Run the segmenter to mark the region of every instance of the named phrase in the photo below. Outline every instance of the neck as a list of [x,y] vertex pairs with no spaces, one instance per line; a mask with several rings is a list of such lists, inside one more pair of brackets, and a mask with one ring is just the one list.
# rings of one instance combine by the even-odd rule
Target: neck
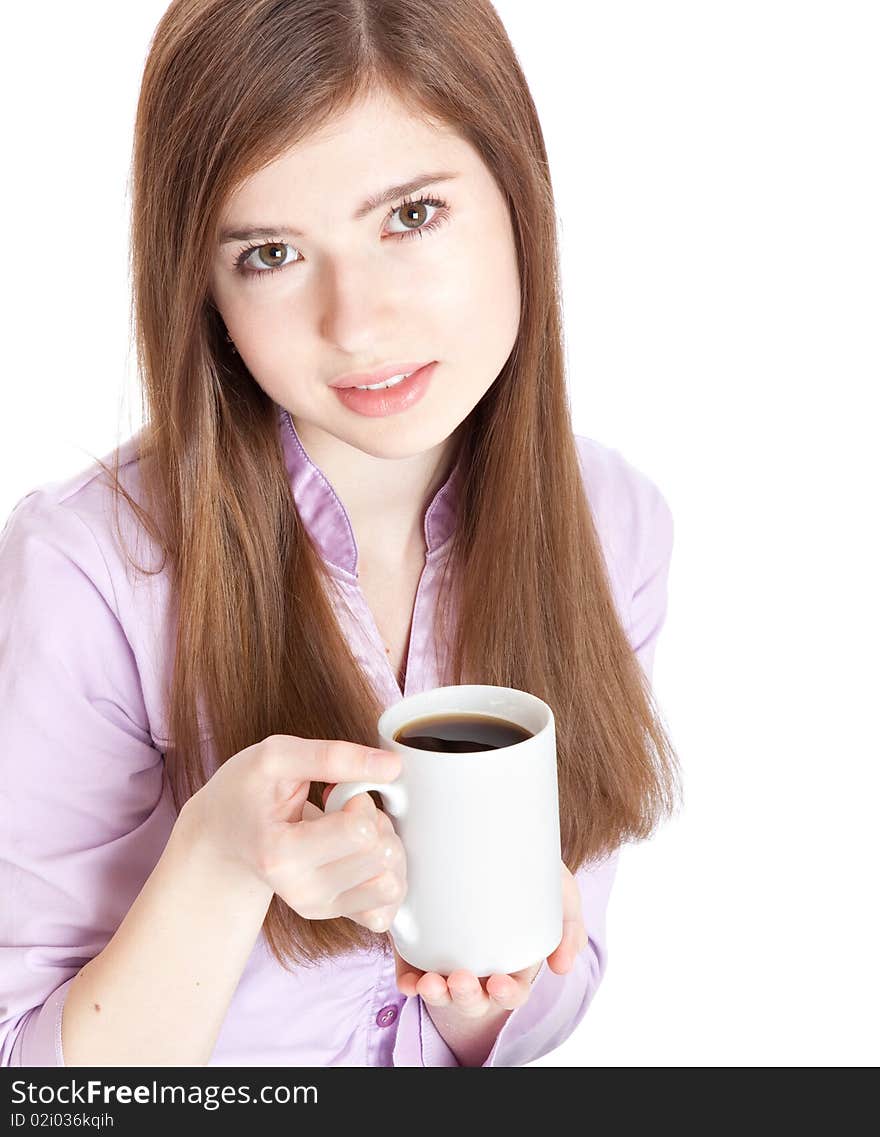
[[439,489],[448,477],[457,455],[463,423],[446,439],[431,449],[405,458],[385,458],[372,456],[305,422],[294,420],[296,431],[309,457],[327,478],[348,514],[358,548],[369,555],[371,562],[395,567],[410,561],[413,556],[423,557],[425,552],[424,527],[425,512]]

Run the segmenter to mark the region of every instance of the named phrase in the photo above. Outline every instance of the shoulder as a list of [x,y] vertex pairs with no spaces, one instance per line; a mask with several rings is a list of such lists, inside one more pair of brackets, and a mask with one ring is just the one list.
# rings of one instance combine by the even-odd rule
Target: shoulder
[[[96,592],[117,621],[130,625],[131,605],[129,558],[143,557],[134,512],[113,490],[111,478],[97,461],[65,479],[38,484],[17,501],[0,530],[0,579],[13,589],[22,604],[26,596],[35,620],[49,602],[55,614],[96,603]],[[119,481],[137,502],[138,433],[119,447]],[[100,459],[112,470],[116,451]]]
[[142,432],[139,431],[110,452],[63,479],[41,483],[30,490],[15,504],[6,525],[21,514],[32,518],[38,514],[57,514],[59,510],[79,515],[88,520],[98,521],[104,518],[111,491],[109,477],[102,468],[101,462],[112,469],[118,449],[119,475],[120,481],[130,492],[137,488],[139,451]]
[[612,576],[626,596],[632,597],[645,565],[657,553],[668,555],[671,550],[673,519],[669,503],[654,479],[617,449],[585,435],[574,434],[584,486]]
[[[169,574],[162,554],[125,498],[114,491],[111,475],[97,461],[68,478],[35,486],[17,502],[0,530],[0,648],[5,634],[16,636],[15,643],[25,659],[37,641],[51,637],[59,654],[64,649],[81,669],[89,655],[93,675],[105,672],[108,661],[141,687],[154,739],[159,746],[167,739],[166,667],[174,646],[174,625]],[[119,446],[119,482],[137,505],[143,505],[138,460],[140,433]],[[113,471],[115,450],[100,459]]]
[[[110,477],[96,460],[64,479],[39,484],[26,493],[14,506],[0,531],[0,555],[6,560],[20,550],[43,544],[51,546],[54,552],[70,559],[97,583],[104,582],[112,587],[115,567],[124,560],[117,533],[134,537],[137,528],[132,509],[113,490]],[[138,458],[141,433],[138,432],[118,447],[119,481],[135,500],[139,500],[139,479]],[[102,457],[101,461],[113,470],[115,450]]]
[[[4,632],[16,620],[22,658],[27,658],[31,637],[51,636],[60,653],[62,646],[56,627],[64,626],[67,658],[83,657],[83,643],[88,645],[94,676],[110,665],[118,677],[125,676],[131,693],[136,685],[143,700],[154,745],[164,751],[169,739],[168,671],[175,652],[177,613],[168,561],[126,499],[115,491],[111,476],[100,463],[114,471],[117,450],[113,450],[68,478],[35,486],[17,502],[0,533],[0,650]],[[146,506],[140,461],[141,431],[118,446],[119,483],[137,506]],[[196,710],[203,739],[211,736],[203,706]]]

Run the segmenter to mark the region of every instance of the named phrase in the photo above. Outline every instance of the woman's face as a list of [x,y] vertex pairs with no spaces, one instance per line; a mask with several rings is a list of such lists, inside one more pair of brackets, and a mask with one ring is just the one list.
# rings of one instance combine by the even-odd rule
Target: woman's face
[[[366,99],[241,185],[224,207],[219,234],[259,227],[268,230],[250,239],[224,239],[217,247],[211,275],[211,294],[244,363],[264,391],[312,431],[323,431],[375,457],[405,457],[434,448],[454,431],[490,387],[513,349],[520,318],[520,293],[514,240],[507,205],[477,151],[447,128],[426,122],[384,93]],[[425,395],[408,409],[382,417],[367,417],[346,407],[329,384],[341,375],[405,361],[430,362],[439,361]],[[422,175],[453,174],[431,179],[357,217],[356,212],[369,196]],[[445,205],[403,206],[422,197],[443,201]]]

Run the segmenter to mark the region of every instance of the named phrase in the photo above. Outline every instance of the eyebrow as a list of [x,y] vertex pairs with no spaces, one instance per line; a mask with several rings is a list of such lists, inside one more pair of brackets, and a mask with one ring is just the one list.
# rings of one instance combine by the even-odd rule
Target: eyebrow
[[[451,180],[459,176],[456,172],[441,171],[430,173],[422,173],[402,183],[389,186],[385,189],[367,198],[356,210],[352,219],[356,221],[363,218],[381,206],[393,202],[430,184]],[[290,224],[272,225],[260,224],[225,229],[221,231],[218,244],[223,245],[234,240],[246,240],[259,237],[273,238],[283,233],[298,237],[302,237],[306,235]]]

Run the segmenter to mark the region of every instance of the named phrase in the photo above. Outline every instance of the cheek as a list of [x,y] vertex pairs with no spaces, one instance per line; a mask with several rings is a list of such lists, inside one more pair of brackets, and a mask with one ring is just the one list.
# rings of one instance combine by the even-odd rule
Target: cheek
[[[494,359],[500,352],[503,363],[513,345],[519,325],[520,313],[520,290],[515,248],[508,233],[503,232],[490,239],[484,235],[482,240],[458,249],[445,260],[443,272],[432,279],[430,293],[432,314],[444,321],[444,330],[453,334],[446,342],[454,346],[456,356],[462,354],[459,349],[467,345],[469,354],[481,359]],[[442,283],[438,285],[437,280],[442,274]]]
[[294,306],[267,302],[273,285],[269,282],[258,282],[250,286],[256,291],[265,289],[265,300],[261,303],[247,303],[240,297],[233,317],[236,332],[234,336],[239,355],[256,383],[277,402],[289,402],[295,374],[321,374],[321,367],[315,367],[309,346],[310,339],[293,314]]
[[292,304],[282,285],[275,281],[249,282],[249,288],[260,294],[249,302],[242,298],[239,304],[239,327],[238,342],[240,350],[255,367],[270,370],[281,363],[288,368],[292,356],[302,355],[306,337],[306,326],[303,321],[302,305]]

